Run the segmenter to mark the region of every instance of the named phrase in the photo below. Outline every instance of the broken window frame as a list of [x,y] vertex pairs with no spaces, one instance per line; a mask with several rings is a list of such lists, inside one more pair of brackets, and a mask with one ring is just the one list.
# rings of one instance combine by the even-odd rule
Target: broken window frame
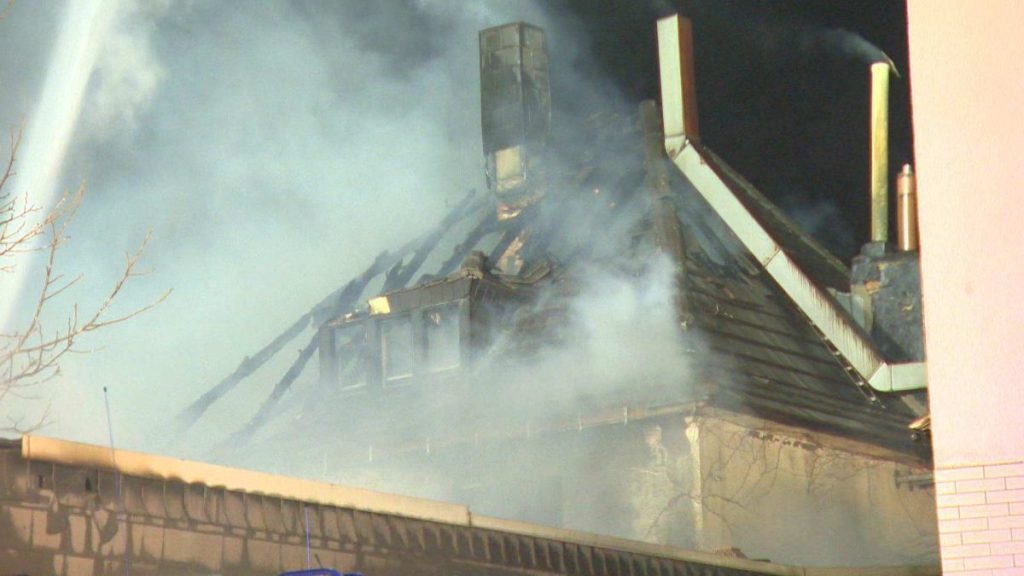
[[[323,385],[343,391],[355,390],[364,388],[376,381],[373,369],[373,360],[375,356],[372,337],[371,323],[360,319],[341,322],[325,323],[319,330],[319,345],[320,380]],[[354,367],[362,376],[348,382],[345,377],[346,372],[352,373],[351,367],[347,369],[346,364],[355,362],[362,365]],[[339,336],[347,332],[353,334],[352,339],[339,345]],[[347,354],[342,354],[342,348],[347,344],[352,344],[354,349]]]
[[[478,348],[489,340],[485,326],[490,323],[495,302],[514,296],[508,288],[493,282],[461,276],[413,288],[396,291],[371,299],[369,309],[328,322],[321,326],[320,345],[321,382],[335,386],[341,382],[343,366],[336,349],[338,335],[333,331],[360,324],[365,330],[365,383],[353,386],[344,386],[344,390],[363,388],[393,388],[421,382],[434,382],[454,377],[474,361]],[[388,322],[409,322],[411,330],[412,369],[397,372],[388,369]],[[447,326],[448,361],[431,363],[429,315],[437,310],[446,314],[450,322]]]
[[[333,337],[334,351],[334,361],[336,366],[337,374],[335,381],[341,390],[352,390],[365,387],[371,382],[371,374],[368,366],[369,360],[367,326],[361,322],[356,322],[335,328]],[[345,343],[339,343],[338,338],[340,333],[349,332],[353,333],[351,340]],[[347,356],[342,354],[342,346],[352,345],[354,349]],[[357,376],[351,380],[346,379],[347,374]]]
[[[466,306],[463,299],[423,307],[418,314],[422,326],[421,335],[422,336],[419,348],[422,352],[422,362],[418,365],[423,367],[423,372],[429,374],[437,374],[456,370],[462,367],[465,361],[464,349],[468,334],[464,328],[465,324]],[[441,328],[441,324],[433,324],[431,320],[431,314],[441,314],[441,322],[454,322],[441,329],[448,330],[454,329],[454,343],[449,343],[449,348],[454,348],[454,362],[433,364],[431,360],[431,325]]]
[[[391,387],[406,384],[412,382],[420,371],[417,370],[421,356],[418,352],[420,340],[417,314],[401,313],[380,318],[376,322],[379,335],[377,340],[379,353],[377,357],[380,373],[380,382],[385,387]],[[389,367],[390,354],[389,335],[396,332],[392,332],[388,325],[399,327],[407,327],[408,335],[407,370],[398,371],[392,376]]]

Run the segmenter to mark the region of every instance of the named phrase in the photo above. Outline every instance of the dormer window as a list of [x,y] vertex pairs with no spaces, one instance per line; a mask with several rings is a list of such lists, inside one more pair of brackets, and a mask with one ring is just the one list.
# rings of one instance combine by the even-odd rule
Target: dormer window
[[393,291],[370,299],[366,310],[324,323],[320,328],[319,345],[322,381],[327,386],[343,388],[393,386],[420,381],[436,383],[456,376],[470,360],[474,351],[485,348],[489,341],[489,326],[501,316],[506,305],[519,301],[521,288],[515,288],[484,272],[486,263],[482,254],[476,255],[472,261],[456,274],[411,288]]

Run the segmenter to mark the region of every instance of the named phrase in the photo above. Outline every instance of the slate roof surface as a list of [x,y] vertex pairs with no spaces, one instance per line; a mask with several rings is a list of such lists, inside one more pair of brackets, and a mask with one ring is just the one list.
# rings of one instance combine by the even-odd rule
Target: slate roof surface
[[[915,452],[905,426],[916,416],[896,398],[873,400],[864,393],[811,324],[696,193],[685,184],[673,186],[679,197],[681,225],[698,241],[687,244],[686,290],[697,325],[712,348],[703,360],[704,365],[725,375],[711,394],[712,403],[752,412],[769,418],[835,433]],[[833,274],[839,272],[824,259],[814,264],[816,270]],[[817,259],[808,242],[801,253],[806,261]],[[792,226],[775,215],[777,225]],[[807,240],[790,239],[793,245]]]
[[[671,191],[683,233],[686,253],[685,292],[695,329],[706,346],[694,351],[694,364],[704,370],[707,385],[696,399],[790,424],[833,433],[908,452],[922,454],[922,445],[913,443],[905,426],[918,415],[897,399],[866,395],[809,321],[760,266],[696,190],[672,167]],[[820,285],[849,290],[849,273],[843,265],[717,157],[710,155],[714,167],[788,254]],[[581,200],[566,200],[562,207],[548,206],[535,216],[542,224],[546,217],[561,222],[570,214],[591,220],[583,228],[598,231],[615,226],[604,219],[631,219],[630,213],[646,211],[649,205],[643,185],[642,158],[620,153],[615,160],[621,171],[613,185],[604,187],[617,203],[615,210],[604,210],[602,205],[581,206]],[[563,224],[562,230],[534,240],[533,253],[563,254],[564,263],[571,264],[573,258],[598,258],[610,256],[589,253]],[[548,197],[543,201],[558,204],[560,199]]]

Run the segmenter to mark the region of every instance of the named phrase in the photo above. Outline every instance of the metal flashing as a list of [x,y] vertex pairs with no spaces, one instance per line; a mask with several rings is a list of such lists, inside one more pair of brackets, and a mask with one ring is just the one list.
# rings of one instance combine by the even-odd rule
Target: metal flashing
[[672,159],[675,165],[705,199],[742,243],[794,303],[872,388],[881,392],[907,391],[924,387],[923,369],[887,364],[870,340],[832,297],[807,276],[736,197],[728,186],[710,166],[694,145],[685,145]]
[[910,362],[908,363],[888,363],[881,365],[868,380],[869,385],[874,389],[881,392],[903,392],[927,388],[926,362]]
[[678,54],[687,49],[680,44],[685,40],[679,32],[679,16],[672,16],[658,21],[658,36],[666,153],[675,165],[705,199],[714,211],[793,302],[869,386],[880,392],[906,391],[924,387],[923,369],[902,367],[898,369],[886,363],[870,339],[831,296],[808,277],[739,199],[700,151],[686,136],[684,119],[687,103],[684,97],[684,80],[693,70],[683,70]]
[[705,199],[731,230],[793,302],[871,387],[880,392],[908,391],[925,387],[923,364],[919,368],[908,365],[891,365],[886,363],[871,341],[826,290],[820,288],[806,275],[737,198],[728,186],[710,166],[695,145],[685,145],[672,159],[675,165]]
[[[693,76],[692,39],[692,27],[688,19],[675,15],[657,20],[658,42],[658,52],[660,75],[662,79],[661,88],[663,123],[666,146],[670,157],[684,146],[689,139],[698,139],[698,133],[695,83]],[[671,77],[671,82],[664,81]]]

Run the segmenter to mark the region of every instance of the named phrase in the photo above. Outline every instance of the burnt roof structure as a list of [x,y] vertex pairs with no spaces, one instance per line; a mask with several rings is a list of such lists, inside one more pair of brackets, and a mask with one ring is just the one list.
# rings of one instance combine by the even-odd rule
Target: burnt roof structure
[[[366,272],[335,292],[187,409],[179,421],[186,427],[293,339],[315,327],[315,333],[254,416],[228,443],[246,441],[273,419],[281,399],[318,350],[321,379],[306,419],[344,414],[346,429],[332,432],[337,440],[366,431],[380,447],[414,442],[403,429],[428,430],[433,444],[476,437],[509,406],[489,406],[479,398],[465,401],[476,417],[454,425],[440,416],[454,406],[437,402],[411,384],[419,380],[457,389],[502,387],[509,364],[495,361],[495,356],[525,355],[561,343],[560,329],[582,273],[595,262],[638,274],[656,258],[665,257],[675,266],[676,312],[680,333],[698,335],[679,351],[694,370],[679,374],[677,384],[638,382],[623,390],[596,394],[585,403],[550,413],[547,425],[554,430],[621,407],[627,418],[707,404],[895,450],[913,459],[928,459],[927,447],[913,442],[906,426],[922,414],[904,394],[879,393],[917,386],[894,384],[921,365],[886,363],[870,338],[829,294],[850,291],[850,271],[698,141],[695,126],[681,131],[670,108],[683,102],[644,102],[636,116],[598,115],[574,130],[574,138],[549,143],[540,132],[547,126],[546,58],[537,28],[516,24],[481,32],[481,63],[485,88],[512,90],[520,97],[501,101],[503,126],[515,126],[519,117],[525,129],[504,131],[500,144],[484,143],[491,194],[468,194],[432,233],[378,257]],[[502,82],[486,82],[491,66],[506,66]],[[708,186],[723,195],[724,201],[709,201]],[[533,41],[529,50],[512,44]],[[505,50],[500,59],[487,50]],[[666,61],[663,47],[663,95]]]

